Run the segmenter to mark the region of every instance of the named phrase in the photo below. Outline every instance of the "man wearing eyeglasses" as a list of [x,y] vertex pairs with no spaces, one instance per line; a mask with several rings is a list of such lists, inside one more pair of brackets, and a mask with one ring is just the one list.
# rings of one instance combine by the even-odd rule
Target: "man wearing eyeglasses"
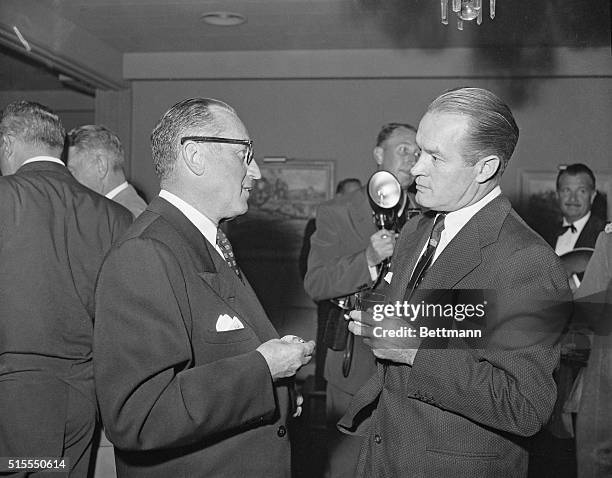
[[230,244],[218,223],[245,213],[252,185],[260,176],[246,128],[231,107],[215,99],[193,98],[177,103],[161,117],[151,136],[154,166],[161,183],[161,191],[103,263],[96,292],[95,375],[102,419],[109,439],[115,446],[118,477],[187,477],[244,476],[290,477],[290,452],[286,423],[296,404],[290,402],[291,376],[310,360],[315,344],[291,335],[280,339],[235,260]]
[[[395,242],[396,232],[400,230],[406,219],[415,209],[414,195],[410,190],[413,180],[410,170],[417,160],[419,150],[416,144],[416,129],[409,124],[390,123],[383,126],[377,137],[373,158],[379,169],[389,171],[396,176],[406,193],[406,201],[402,209],[394,231],[382,230],[378,231],[373,221],[372,212],[365,187],[322,204],[317,211],[316,230],[313,235],[304,285],[307,293],[316,301],[336,298],[354,293],[364,285],[372,286],[377,275],[377,265],[392,255]],[[353,477],[362,438],[342,434],[336,430],[335,424],[345,412],[352,397],[376,370],[374,356],[359,338],[353,346],[349,369],[342,363],[348,363],[349,351],[328,350],[325,367],[327,412],[330,438],[328,449],[328,474],[332,477]],[[339,308],[330,309],[327,320],[342,320]]]

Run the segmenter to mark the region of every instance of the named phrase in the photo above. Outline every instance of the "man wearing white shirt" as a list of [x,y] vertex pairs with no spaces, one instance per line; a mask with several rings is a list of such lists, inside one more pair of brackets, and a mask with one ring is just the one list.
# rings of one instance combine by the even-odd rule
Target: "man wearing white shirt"
[[94,315],[93,290],[99,268],[112,243],[128,228],[132,218],[126,209],[78,183],[59,158],[64,144],[64,129],[57,115],[44,106],[33,102],[20,101],[7,105],[0,118],[0,246],[0,457],[55,458],[62,466],[55,471],[71,472],[62,476],[87,477],[97,412],[93,378],[92,349]]
[[416,201],[430,211],[421,219],[410,220],[402,230],[391,261],[393,273],[385,289],[389,310],[353,311],[349,330],[364,337],[378,360],[378,373],[359,391],[339,425],[343,431],[367,436],[359,456],[358,477],[432,476],[517,478],[526,476],[528,457],[520,438],[535,434],[549,418],[556,396],[553,372],[559,360],[558,339],[570,312],[564,307],[571,294],[560,261],[547,244],[520,219],[498,185],[518,139],[518,128],[509,108],[492,92],[478,88],[463,88],[444,93],[431,103],[419,125],[416,140],[422,153],[411,171],[417,186]]
[[556,228],[544,232],[543,236],[555,250],[558,255],[562,255],[576,248],[585,247],[594,248],[599,233],[604,229],[605,223],[602,219],[592,214],[591,209],[596,196],[596,183],[594,174],[588,166],[580,163],[568,165],[559,171],[556,182],[556,189],[558,205],[563,217],[562,223]]
[[96,289],[96,326],[94,336],[95,375],[100,410],[107,437],[114,444],[118,477],[164,478],[179,475],[193,477],[260,476],[276,478],[290,477],[290,450],[287,423],[298,404],[292,398],[292,378],[298,369],[309,361],[315,344],[289,335],[280,339],[234,257],[231,246],[219,223],[247,212],[247,201],[255,181],[261,177],[247,129],[230,106],[214,99],[192,98],[175,104],[160,118],[151,136],[154,167],[160,181],[161,191],[104,260]]
[[68,135],[69,145],[67,166],[69,170],[79,182],[102,195],[117,202],[127,208],[137,218],[146,208],[146,202],[138,194],[134,187],[127,182],[123,169],[124,161],[124,151],[118,136],[102,125],[85,125],[71,130]]

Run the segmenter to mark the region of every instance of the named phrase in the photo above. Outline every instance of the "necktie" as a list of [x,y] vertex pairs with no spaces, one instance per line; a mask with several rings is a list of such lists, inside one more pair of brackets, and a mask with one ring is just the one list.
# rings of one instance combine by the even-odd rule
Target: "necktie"
[[559,231],[559,236],[562,235],[569,230],[573,233],[576,233],[577,231],[576,226],[575,228],[574,224],[568,224],[570,225],[561,226],[560,230]]
[[230,267],[237,276],[242,280],[241,273],[237,265],[234,255],[232,247],[227,237],[222,230],[218,227],[216,240],[217,244],[221,250],[223,256],[225,260]]
[[429,237],[428,243],[425,251],[420,258],[413,272],[407,287],[411,291],[417,288],[424,276],[427,269],[432,261],[436,249],[440,240],[441,234],[444,228],[444,214],[438,214],[435,219],[433,227]]

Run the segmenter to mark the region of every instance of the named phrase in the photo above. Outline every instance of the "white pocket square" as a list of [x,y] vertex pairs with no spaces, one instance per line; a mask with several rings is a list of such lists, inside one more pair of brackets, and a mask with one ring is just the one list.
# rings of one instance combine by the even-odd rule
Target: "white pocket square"
[[236,317],[231,317],[227,314],[221,314],[218,318],[216,324],[216,332],[224,332],[234,330],[243,329],[244,327],[243,323]]

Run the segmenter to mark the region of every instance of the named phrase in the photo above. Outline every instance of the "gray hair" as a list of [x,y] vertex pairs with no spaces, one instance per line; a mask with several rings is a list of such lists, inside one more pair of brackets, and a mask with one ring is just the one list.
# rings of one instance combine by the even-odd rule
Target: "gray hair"
[[0,116],[0,136],[8,135],[15,136],[25,143],[32,145],[44,147],[55,150],[61,150],[63,148],[65,136],[65,130],[57,114],[47,107],[38,103],[27,101],[17,101],[8,105],[2,112]]
[[513,153],[519,137],[519,130],[511,111],[507,105],[498,97],[487,89],[469,87],[450,90],[444,93],[431,102],[426,112],[442,112],[467,116],[469,120],[469,127],[463,149],[463,153],[472,165],[482,158],[491,155],[499,156],[501,162],[498,174],[503,173]]
[[156,174],[161,180],[168,179],[174,168],[175,162],[179,155],[181,137],[190,135],[197,128],[203,128],[211,135],[218,134],[222,126],[216,121],[214,109],[221,109],[235,114],[235,110],[225,103],[218,100],[205,98],[190,98],[175,104],[163,115],[156,125],[151,135],[152,156]]
[[80,151],[87,151],[93,154],[98,151],[102,151],[106,153],[106,157],[110,160],[109,163],[113,170],[121,170],[124,163],[124,150],[120,140],[117,135],[103,125],[85,125],[72,129],[68,134],[68,138],[69,146],[73,146]]

